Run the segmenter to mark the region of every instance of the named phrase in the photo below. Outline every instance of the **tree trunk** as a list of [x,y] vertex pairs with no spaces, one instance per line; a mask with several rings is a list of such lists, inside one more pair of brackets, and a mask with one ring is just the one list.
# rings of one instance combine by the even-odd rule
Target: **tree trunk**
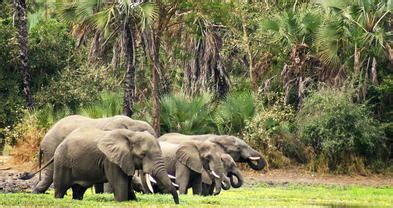
[[161,71],[160,66],[159,53],[160,37],[154,34],[154,33],[151,28],[145,30],[144,34],[144,38],[147,55],[148,55],[152,65],[151,69],[152,71],[152,90],[153,106],[153,110],[152,114],[153,118],[153,127],[158,137],[160,136],[160,106],[159,85],[160,79],[159,72]]
[[373,57],[372,60],[371,75],[371,80],[372,84],[376,85],[378,84],[377,73],[377,61],[375,57]]
[[134,25],[129,18],[125,24],[124,24],[122,33],[123,39],[122,41],[124,53],[124,57],[126,69],[124,96],[123,113],[128,116],[132,116],[133,112],[133,106],[135,95],[135,52]]
[[22,74],[23,78],[23,91],[26,101],[26,106],[31,111],[34,106],[33,98],[31,94],[30,83],[31,79],[28,66],[28,36],[27,23],[26,4],[26,0],[14,0],[15,16],[15,23],[17,28],[18,34],[19,56],[19,69]]

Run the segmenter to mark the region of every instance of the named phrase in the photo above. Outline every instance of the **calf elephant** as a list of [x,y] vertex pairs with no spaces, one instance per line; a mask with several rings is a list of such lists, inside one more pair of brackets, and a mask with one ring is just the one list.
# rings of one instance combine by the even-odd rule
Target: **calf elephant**
[[223,186],[227,188],[230,188],[229,180],[225,175],[223,165],[219,155],[217,152],[217,148],[215,144],[211,143],[199,142],[195,141],[180,145],[163,142],[159,142],[163,153],[163,156],[166,160],[166,164],[169,174],[175,176],[176,182],[179,186],[179,194],[186,194],[188,188],[192,187],[193,191],[193,194],[202,194],[202,175],[205,175],[215,182],[215,189],[214,193],[215,195],[219,194]]
[[158,140],[172,143],[177,144],[181,144],[190,141],[208,141],[218,145],[223,151],[230,155],[237,162],[247,162],[250,167],[255,170],[261,170],[265,167],[266,163],[261,153],[260,153],[255,150],[242,140],[234,136],[226,135],[216,135],[212,134],[198,135],[187,135],[176,133],[169,133],[161,136]]
[[[224,170],[224,174],[230,178],[230,180],[232,187],[237,188],[241,187],[243,185],[244,181],[244,180],[240,171],[239,167],[237,167],[236,163],[231,156],[225,153],[221,154],[221,160],[223,164]],[[215,182],[210,180],[210,179],[211,178],[202,176],[202,195],[206,196],[209,195],[213,195],[214,188]],[[236,183],[234,179],[234,178],[236,178]]]
[[110,131],[105,131],[94,128],[80,128],[69,134],[63,142],[59,145],[54,154],[52,161],[54,161],[54,185],[56,198],[63,198],[68,188],[72,188],[73,192],[73,199],[82,199],[86,189],[96,183],[101,183],[108,182],[113,185],[114,196],[116,201],[135,200],[136,198],[131,185],[131,180],[134,175],[136,170],[142,170],[146,177],[152,177],[165,189],[164,192],[172,194],[175,203],[179,204],[178,194],[169,177],[163,160],[160,147],[155,137],[146,132],[137,132],[124,129],[118,129]]
[[[42,140],[40,146],[39,162],[41,163],[41,156],[44,162],[49,161],[53,156],[55,151],[58,146],[66,137],[69,134],[74,130],[80,127],[92,127],[104,130],[123,129],[127,129],[137,131],[147,131],[151,134],[155,136],[154,129],[146,122],[132,119],[126,116],[119,115],[117,116],[107,118],[93,119],[78,115],[73,115],[64,118],[58,121],[47,133]],[[48,168],[44,169],[42,178],[39,182],[33,189],[32,193],[44,193],[49,187],[53,181],[53,165],[50,165]],[[104,190],[99,190],[100,193]],[[102,185],[98,187],[102,187]]]

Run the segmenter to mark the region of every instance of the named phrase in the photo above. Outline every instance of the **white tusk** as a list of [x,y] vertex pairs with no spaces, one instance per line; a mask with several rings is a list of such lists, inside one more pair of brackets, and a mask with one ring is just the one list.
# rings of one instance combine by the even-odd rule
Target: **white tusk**
[[250,160],[260,160],[260,157],[249,157]]
[[153,188],[149,179],[149,174],[145,174],[146,183],[148,187],[152,194],[153,192],[154,194],[154,192]]
[[218,175],[213,171],[210,172],[213,174],[214,178],[215,177],[219,179],[220,179],[220,176]]
[[168,174],[168,177],[171,179],[176,179],[176,177],[172,175]]
[[222,180],[221,183],[223,186],[227,186],[226,185]]
[[175,187],[179,187],[179,185],[175,183],[172,182],[172,185]]
[[158,182],[149,174],[147,174],[149,178],[150,181],[156,184]]

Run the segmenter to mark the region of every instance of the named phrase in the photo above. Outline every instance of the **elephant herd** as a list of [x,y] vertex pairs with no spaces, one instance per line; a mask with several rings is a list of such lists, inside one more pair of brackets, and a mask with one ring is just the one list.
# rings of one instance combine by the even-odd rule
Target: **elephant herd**
[[[185,135],[177,133],[169,133],[157,138],[153,128],[146,122],[129,118],[121,115],[107,118],[93,119],[77,115],[73,115],[64,118],[57,122],[47,133],[41,142],[39,156],[40,169],[32,173],[24,173],[20,178],[26,180],[32,178],[35,174],[40,173],[40,180],[33,189],[33,193],[44,193],[53,182],[56,198],[63,198],[69,188],[72,189],[73,199],[82,199],[87,188],[94,186],[97,194],[106,191],[114,192],[114,197],[116,201],[137,200],[134,191],[145,193],[168,193],[172,195],[175,203],[179,203],[178,193],[187,194],[187,189],[192,188],[193,194],[204,195],[218,195],[222,189],[226,190],[232,187],[237,188],[243,185],[244,180],[235,162],[246,162],[254,170],[264,169],[265,161],[262,155],[253,149],[242,140],[234,136],[209,134],[201,135]],[[46,163],[41,167],[42,160]]]

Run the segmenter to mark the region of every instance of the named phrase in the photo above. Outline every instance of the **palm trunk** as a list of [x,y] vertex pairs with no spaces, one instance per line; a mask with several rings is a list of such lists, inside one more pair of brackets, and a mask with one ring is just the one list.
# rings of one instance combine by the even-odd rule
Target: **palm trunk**
[[28,65],[28,36],[27,23],[26,4],[26,0],[14,0],[15,16],[15,23],[17,27],[18,34],[19,54],[19,62],[20,60],[19,67],[20,71],[23,77],[23,91],[26,101],[26,105],[29,110],[33,110],[32,109],[34,105],[33,99],[31,94],[30,83],[31,78],[30,75]]
[[152,87],[153,109],[153,127],[158,137],[160,136],[160,103],[159,88],[159,84],[160,80],[159,73],[161,71],[160,66],[159,53],[160,37],[155,35],[153,31],[149,28],[144,33],[144,42],[145,40],[146,51],[152,64],[151,71],[152,69]]
[[133,106],[135,95],[135,47],[134,30],[133,23],[129,19],[125,24],[123,28],[123,42],[122,40],[126,70],[124,96],[123,113],[127,116],[132,116],[133,112]]

